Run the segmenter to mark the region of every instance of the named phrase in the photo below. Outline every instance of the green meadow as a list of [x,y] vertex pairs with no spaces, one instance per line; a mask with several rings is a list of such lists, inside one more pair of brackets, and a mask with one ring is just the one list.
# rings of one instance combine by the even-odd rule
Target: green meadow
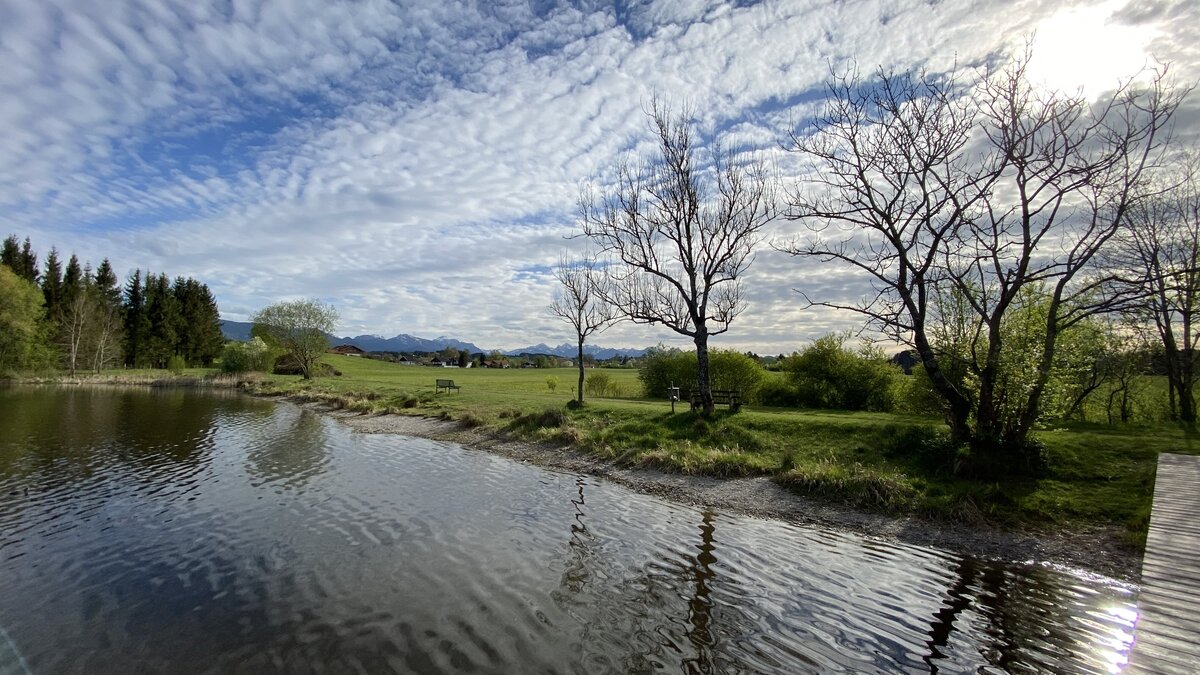
[[[1017,528],[1048,529],[1074,525],[1118,526],[1130,546],[1142,547],[1148,522],[1158,452],[1198,453],[1195,433],[1169,424],[1111,425],[1077,423],[1040,431],[1036,437],[1045,444],[1048,469],[1041,477],[970,480],[957,477],[926,453],[943,429],[939,419],[891,414],[782,409],[746,405],[738,414],[724,411],[707,420],[678,403],[673,414],[668,400],[643,400],[636,370],[601,369],[613,382],[607,397],[589,396],[583,409],[568,409],[578,372],[573,369],[434,369],[345,356],[327,356],[326,360],[343,374],[306,381],[294,376],[269,376],[250,385],[257,394],[301,396],[353,411],[431,416],[454,420],[504,437],[569,446],[624,465],[717,476],[765,475],[799,493],[878,511]],[[436,379],[451,379],[462,388],[450,393],[434,391]]]

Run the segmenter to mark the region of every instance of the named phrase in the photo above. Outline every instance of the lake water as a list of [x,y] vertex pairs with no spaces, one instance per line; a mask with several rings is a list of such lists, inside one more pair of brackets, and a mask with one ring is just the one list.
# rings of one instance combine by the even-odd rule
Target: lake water
[[288,673],[917,672],[1115,672],[1126,659],[1137,612],[1132,588],[1036,565],[998,564],[942,551],[677,505],[587,477],[557,473],[454,445],[406,437],[354,434],[339,423],[288,404],[202,391],[0,387],[0,673]]

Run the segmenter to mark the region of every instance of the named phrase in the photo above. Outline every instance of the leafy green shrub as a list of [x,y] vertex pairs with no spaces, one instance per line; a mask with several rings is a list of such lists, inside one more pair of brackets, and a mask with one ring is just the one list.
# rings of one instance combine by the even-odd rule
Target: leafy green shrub
[[168,358],[167,368],[172,374],[179,375],[187,368],[187,363],[183,356],[176,354]]
[[919,366],[913,368],[911,375],[901,376],[895,381],[894,396],[894,411],[922,415],[942,415],[945,411],[945,401],[933,386],[923,366]]
[[605,397],[612,396],[615,392],[616,387],[612,377],[606,373],[598,371],[593,371],[586,376],[584,387],[585,393],[591,396],[600,397]]
[[548,376],[545,381],[549,391],[553,392],[556,390],[559,383],[559,378],[556,376]]
[[856,352],[845,348],[846,336],[833,334],[821,338],[801,352],[785,359],[784,368],[789,374],[801,406],[812,408],[850,410],[891,411],[894,407],[896,385],[903,371],[887,360],[879,349],[864,348]]
[[757,397],[759,403],[766,406],[779,407],[800,407],[799,393],[790,381],[774,376],[765,378],[759,387]]
[[6,374],[26,369],[33,365],[31,355],[49,342],[44,310],[42,306],[44,297],[37,285],[17,275],[8,266],[0,264],[0,374]]
[[744,353],[732,351],[715,350],[710,352],[710,381],[712,389],[725,390],[738,390],[745,401],[758,401],[759,388],[767,377],[765,371],[759,363]]
[[[279,375],[304,375],[304,369],[298,360],[291,354],[284,354],[275,361],[272,373]],[[312,367],[310,375],[327,377],[334,376],[340,376],[343,374],[339,370],[327,363],[322,362],[318,362]]]
[[271,370],[274,361],[270,347],[260,337],[256,337],[246,342],[231,341],[225,344],[221,359],[222,372],[233,373],[256,371],[266,372]]
[[[649,351],[642,360],[638,375],[647,396],[653,398],[667,398],[670,385],[678,386],[682,393],[694,388],[698,380],[698,360],[695,352],[684,352],[675,348],[668,349],[660,346]],[[743,353],[723,350],[711,350],[709,354],[710,384],[713,389],[735,389],[741,392],[743,400],[752,401],[758,400],[757,393],[765,378],[765,372],[760,364]]]
[[685,390],[692,389],[697,378],[697,359],[694,352],[684,352],[676,348],[668,348],[660,345],[649,350],[641,360],[638,377],[642,384],[646,396],[650,398],[667,398],[669,387],[673,385]]

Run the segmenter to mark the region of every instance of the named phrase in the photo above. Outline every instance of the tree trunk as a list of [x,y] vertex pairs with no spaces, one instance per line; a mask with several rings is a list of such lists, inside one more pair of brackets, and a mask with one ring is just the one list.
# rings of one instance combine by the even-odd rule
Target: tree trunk
[[[1184,374],[1184,359],[1190,356],[1181,352],[1175,334],[1171,309],[1172,304],[1168,301],[1164,287],[1160,285],[1156,291],[1155,321],[1164,350],[1164,358],[1168,380],[1169,410],[1171,419],[1188,423],[1195,422],[1195,411],[1191,396],[1191,387],[1187,386],[1188,396],[1184,397],[1185,379],[1191,379]],[[1189,316],[1185,313],[1184,317],[1184,353],[1189,343],[1190,327]]]
[[[1003,413],[1003,391],[1001,399],[997,398],[997,381],[1001,373],[1000,358],[1004,343],[999,319],[988,320],[987,351],[983,367],[979,372],[979,396],[976,411],[976,421],[972,446],[973,453],[996,453],[1004,445],[1007,431]],[[1012,304],[1008,301],[1002,301],[995,316],[1003,316],[1003,310]]]
[[1166,365],[1166,381],[1168,381],[1168,394],[1170,401],[1171,418],[1187,424],[1194,424],[1196,419],[1195,401],[1193,394],[1195,387],[1195,373],[1192,362],[1192,355],[1185,349],[1181,350],[1176,343],[1174,331],[1169,328],[1163,332],[1163,354]]
[[970,424],[971,408],[971,401],[959,391],[942,370],[938,359],[926,337],[924,330],[914,331],[915,346],[924,369],[935,389],[947,404],[946,420],[950,430],[952,443],[957,446],[971,442],[973,436]]
[[972,442],[979,449],[999,444],[1002,436],[1002,417],[996,397],[996,390],[997,368],[989,364],[979,372],[979,395],[976,413],[976,422]]
[[67,319],[68,323],[67,332],[67,358],[69,371],[71,378],[76,375],[83,338],[83,334],[88,322],[88,309],[85,298],[81,291],[68,308]]
[[1181,312],[1182,316],[1183,349],[1179,353],[1180,361],[1178,370],[1179,376],[1179,406],[1180,420],[1186,424],[1194,424],[1196,420],[1196,407],[1193,395],[1195,380],[1195,368],[1192,318],[1190,310]]
[[709,368],[708,337],[706,330],[698,329],[694,341],[696,346],[698,363],[698,386],[702,409],[702,414],[707,417],[714,415],[715,407],[711,391]]
[[1022,408],[1016,416],[1005,424],[1001,438],[1001,461],[1009,458],[1018,459],[1021,463],[1020,467],[1031,474],[1041,470],[1043,460],[1036,448],[1029,443],[1029,436],[1037,420],[1040,407],[1040,401],[1048,382],[1059,335],[1057,320],[1057,302],[1053,301],[1048,316],[1042,354],[1037,366],[1037,371]]
[[[1183,375],[1180,379],[1178,388],[1179,396],[1179,417],[1180,421],[1186,424],[1194,424],[1196,421],[1196,409],[1194,399],[1194,382],[1189,364],[1185,362],[1183,369]],[[1184,358],[1190,361],[1190,356],[1185,354]]]
[[581,335],[578,344],[578,351],[577,355],[578,373],[577,399],[578,403],[582,405],[584,401],[585,367],[584,360],[584,341]]

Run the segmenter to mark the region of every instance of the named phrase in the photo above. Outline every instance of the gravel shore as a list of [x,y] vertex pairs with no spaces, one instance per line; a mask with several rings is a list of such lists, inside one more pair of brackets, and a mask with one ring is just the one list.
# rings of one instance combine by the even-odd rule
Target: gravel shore
[[682,503],[748,515],[852,531],[888,540],[941,548],[987,559],[1060,566],[1129,583],[1137,583],[1140,577],[1141,555],[1121,540],[1119,528],[1111,527],[1065,530],[1014,531],[985,525],[952,523],[911,517],[897,517],[860,510],[825,500],[812,499],[792,493],[765,477],[717,478],[618,466],[611,462],[571,448],[511,440],[442,419],[399,415],[368,415],[339,411],[318,403],[306,403],[307,408],[328,414],[361,433],[408,435],[453,442],[544,467],[605,478],[640,492]]

